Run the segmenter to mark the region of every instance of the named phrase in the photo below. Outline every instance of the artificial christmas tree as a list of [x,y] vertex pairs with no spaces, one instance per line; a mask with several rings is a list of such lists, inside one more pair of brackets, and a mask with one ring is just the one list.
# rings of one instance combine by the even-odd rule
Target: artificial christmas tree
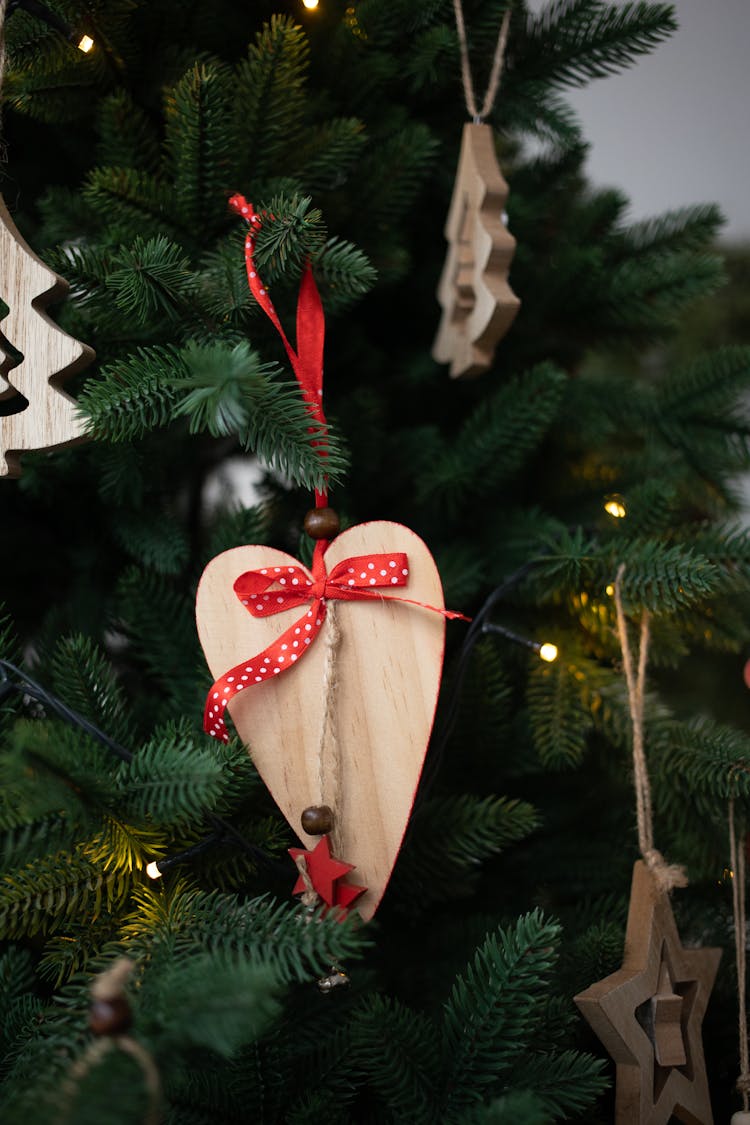
[[[135,966],[125,990],[134,1021],[127,1033],[157,1068],[161,1119],[173,1125],[240,1121],[611,1122],[614,1069],[576,1011],[572,996],[621,967],[633,842],[628,699],[622,685],[611,585],[622,563],[624,613],[652,615],[651,676],[644,717],[660,845],[687,865],[691,886],[673,894],[682,942],[727,947],[732,939],[725,800],[733,797],[745,821],[750,741],[703,688],[704,670],[744,650],[749,623],[750,538],[738,525],[733,479],[750,459],[741,396],[750,382],[749,351],[735,346],[668,365],[662,342],[693,302],[721,285],[717,209],[699,206],[629,226],[619,191],[591,191],[583,178],[584,139],[560,92],[633,63],[676,29],[671,4],[567,0],[534,17],[520,1],[512,5],[501,100],[492,118],[517,246],[509,281],[524,301],[489,370],[475,381],[451,381],[431,358],[447,211],[463,118],[452,4],[329,0],[308,16],[296,3],[186,5],[170,0],[55,0],[51,8],[96,41],[85,56],[22,8],[8,17],[4,128],[9,159],[3,193],[22,235],[72,287],[59,324],[97,349],[98,365],[70,382],[92,441],[66,451],[25,456],[22,478],[0,483],[4,535],[1,740],[0,1111],[3,1121],[137,1122],[152,1114],[153,1089],[134,1056],[112,1048],[90,1067],[90,984],[125,956]],[[448,604],[475,619],[448,630],[446,675],[421,783],[398,863],[373,923],[312,915],[290,897],[299,873],[286,851],[296,843],[237,737],[225,744],[202,733],[202,710],[211,681],[199,649],[192,607],[199,576],[212,556],[250,543],[282,551],[310,567],[314,540],[302,530],[310,490],[329,479],[344,529],[368,519],[412,526],[436,558]],[[274,331],[246,286],[242,229],[226,202],[238,190],[265,215],[254,256],[283,324],[293,319],[300,277],[309,261],[327,310],[325,469],[309,437],[311,418]],[[726,955],[704,1021],[707,1074],[716,1119],[734,1109],[736,993]],[[465,3],[472,62],[481,88],[507,3]],[[241,508],[230,482],[256,458],[264,471],[256,504]],[[557,644],[557,661],[539,661],[540,641]],[[674,668],[696,685],[687,698],[677,690]],[[603,511],[615,493],[624,518]]]

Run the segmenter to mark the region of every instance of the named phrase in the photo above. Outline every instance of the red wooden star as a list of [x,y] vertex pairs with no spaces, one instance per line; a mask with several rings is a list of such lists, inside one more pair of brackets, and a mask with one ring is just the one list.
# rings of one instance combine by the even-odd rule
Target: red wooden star
[[[354,869],[354,865],[348,864],[333,857],[330,851],[330,838],[325,834],[311,851],[299,848],[289,849],[289,853],[295,861],[300,855],[305,858],[308,873],[314,889],[321,898],[329,907],[336,906],[346,909],[366,889],[338,883],[344,876]],[[306,888],[301,874],[293,889],[292,894],[302,893]]]

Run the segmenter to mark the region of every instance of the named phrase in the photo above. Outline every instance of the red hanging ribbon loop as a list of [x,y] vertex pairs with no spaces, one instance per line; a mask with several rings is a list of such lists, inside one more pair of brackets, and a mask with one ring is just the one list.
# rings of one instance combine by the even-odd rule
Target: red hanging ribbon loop
[[[229,201],[229,206],[247,220],[249,227],[245,241],[245,259],[249,287],[259,305],[276,329],[283,343],[306,404],[316,424],[310,432],[324,432],[327,425],[322,403],[323,391],[323,358],[325,331],[325,318],[320,296],[309,261],[301,279],[297,306],[296,351],[292,346],[285,333],[267,290],[258,273],[254,260],[255,238],[261,225],[261,217],[241,194],[234,194]],[[328,503],[327,488],[315,492],[316,507],[325,507]],[[324,439],[316,439],[312,444],[320,450],[321,458],[326,456]]]
[[[238,692],[265,682],[291,668],[305,653],[318,635],[325,619],[327,601],[332,599],[348,601],[386,600],[381,590],[404,587],[408,579],[408,561],[405,552],[395,552],[351,557],[340,561],[327,573],[324,560],[325,542],[319,541],[316,545],[311,572],[300,565],[268,567],[245,572],[236,579],[233,586],[236,595],[254,618],[268,617],[292,608],[309,606],[306,612],[261,652],[230,669],[214,683],[208,694],[204,712],[204,730],[212,736],[226,743],[229,738],[224,719],[225,706]],[[391,600],[424,608],[450,619],[468,620],[463,614],[394,595]]]

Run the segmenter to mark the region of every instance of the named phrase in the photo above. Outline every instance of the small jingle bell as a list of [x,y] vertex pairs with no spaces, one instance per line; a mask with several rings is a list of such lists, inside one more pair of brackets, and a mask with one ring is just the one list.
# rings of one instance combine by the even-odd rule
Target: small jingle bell
[[335,510],[329,507],[315,508],[308,511],[305,517],[303,526],[306,533],[313,539],[324,539],[329,540],[335,538],[340,529],[340,523],[338,515]]
[[327,994],[338,988],[344,987],[348,987],[350,983],[350,979],[346,973],[340,968],[336,966],[332,966],[331,971],[329,975],[318,980],[318,988],[321,993]]

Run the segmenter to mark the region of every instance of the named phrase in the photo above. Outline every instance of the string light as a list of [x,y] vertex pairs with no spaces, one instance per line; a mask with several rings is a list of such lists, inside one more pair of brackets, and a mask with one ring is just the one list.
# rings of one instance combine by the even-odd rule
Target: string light
[[608,514],[614,518],[619,519],[623,518],[627,515],[625,504],[621,495],[614,494],[605,498],[604,509]]
[[150,879],[155,880],[161,878],[163,875],[156,861],[151,861],[146,868],[146,873]]
[[614,585],[610,583],[605,587],[605,593],[610,597],[614,597]]
[[89,53],[95,45],[93,38],[89,35],[76,31],[56,13],[39,0],[8,0],[6,11],[6,18],[11,16],[18,8],[45,23],[84,53]]
[[557,646],[551,643],[543,643],[538,648],[538,654],[543,661],[553,663],[558,657],[558,650]]
[[303,5],[306,9],[311,10],[317,9],[319,5],[319,0],[303,0]]

